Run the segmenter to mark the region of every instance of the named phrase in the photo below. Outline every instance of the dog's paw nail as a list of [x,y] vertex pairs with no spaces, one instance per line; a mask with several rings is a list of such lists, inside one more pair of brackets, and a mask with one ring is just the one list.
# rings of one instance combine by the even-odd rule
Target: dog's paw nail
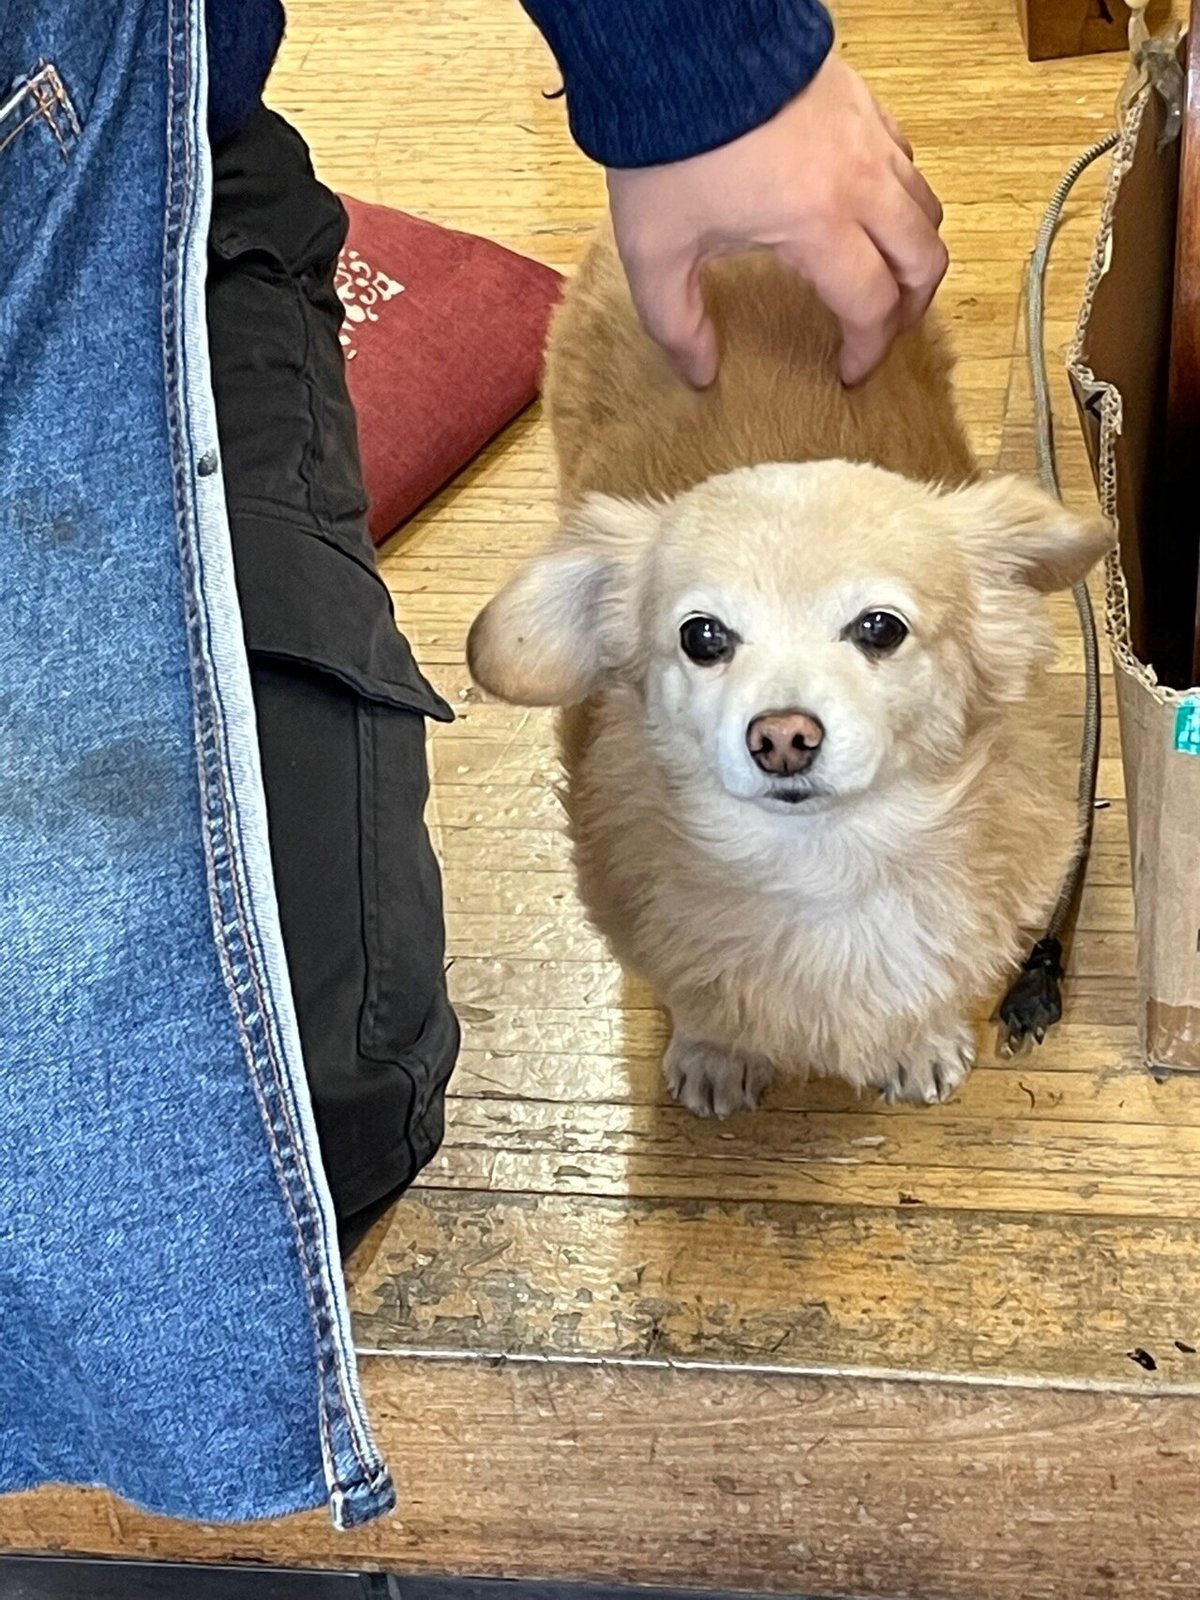
[[762,1092],[769,1082],[771,1074],[768,1068],[725,1056],[714,1047],[673,1038],[663,1062],[668,1089],[677,1101],[696,1115],[724,1120],[738,1111],[756,1109]]
[[973,1050],[970,1038],[964,1033],[931,1044],[913,1052],[908,1059],[896,1065],[882,1092],[890,1103],[901,1101],[924,1105],[943,1103],[950,1098],[966,1078],[973,1064]]

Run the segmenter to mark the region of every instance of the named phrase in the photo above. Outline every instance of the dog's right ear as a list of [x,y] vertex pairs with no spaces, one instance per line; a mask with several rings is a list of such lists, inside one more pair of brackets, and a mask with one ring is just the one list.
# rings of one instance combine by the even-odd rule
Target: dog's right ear
[[567,706],[579,703],[595,691],[604,675],[631,662],[638,646],[641,559],[651,543],[659,523],[659,513],[650,506],[602,496],[588,496],[570,516],[554,543],[526,563],[477,618],[468,637],[467,656],[472,677],[485,690],[508,703],[536,706]]

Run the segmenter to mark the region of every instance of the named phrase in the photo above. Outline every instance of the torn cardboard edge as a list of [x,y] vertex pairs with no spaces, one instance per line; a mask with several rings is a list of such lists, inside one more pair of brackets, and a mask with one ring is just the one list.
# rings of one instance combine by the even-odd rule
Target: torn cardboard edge
[[1135,650],[1136,623],[1147,600],[1141,586],[1142,538],[1148,536],[1155,456],[1163,438],[1172,297],[1179,143],[1161,143],[1168,110],[1160,96],[1148,88],[1132,103],[1115,151],[1096,244],[1068,367],[1103,511],[1116,528],[1119,543],[1106,569],[1106,623],[1113,660],[1125,780],[1135,907],[1139,1038],[1145,1062],[1150,1068],[1200,1071],[1200,689],[1183,692],[1164,687]]

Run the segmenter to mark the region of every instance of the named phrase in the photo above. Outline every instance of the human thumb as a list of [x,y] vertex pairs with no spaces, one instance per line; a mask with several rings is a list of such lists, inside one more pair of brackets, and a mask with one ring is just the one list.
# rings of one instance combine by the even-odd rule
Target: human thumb
[[696,388],[706,388],[716,379],[719,361],[716,331],[706,310],[701,287],[699,262],[693,261],[673,265],[652,257],[625,263],[634,304],[648,333],[662,347],[681,376]]

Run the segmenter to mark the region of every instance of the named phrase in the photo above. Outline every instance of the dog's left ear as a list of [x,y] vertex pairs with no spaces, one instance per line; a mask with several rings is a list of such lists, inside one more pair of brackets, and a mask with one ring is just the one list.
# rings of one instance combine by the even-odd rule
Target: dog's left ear
[[950,498],[960,511],[960,536],[971,557],[997,577],[1020,583],[1043,593],[1069,588],[1084,578],[1113,545],[1113,532],[1098,512],[1090,516],[1075,513],[1052,496],[1023,479],[1007,476],[990,479],[954,492]]
[[471,675],[482,688],[508,703],[533,706],[571,706],[593,694],[604,676],[631,663],[640,645],[641,561],[659,526],[659,513],[651,506],[595,495],[587,497],[568,517],[560,533],[548,548],[529,559],[476,619],[468,637],[467,654]]

